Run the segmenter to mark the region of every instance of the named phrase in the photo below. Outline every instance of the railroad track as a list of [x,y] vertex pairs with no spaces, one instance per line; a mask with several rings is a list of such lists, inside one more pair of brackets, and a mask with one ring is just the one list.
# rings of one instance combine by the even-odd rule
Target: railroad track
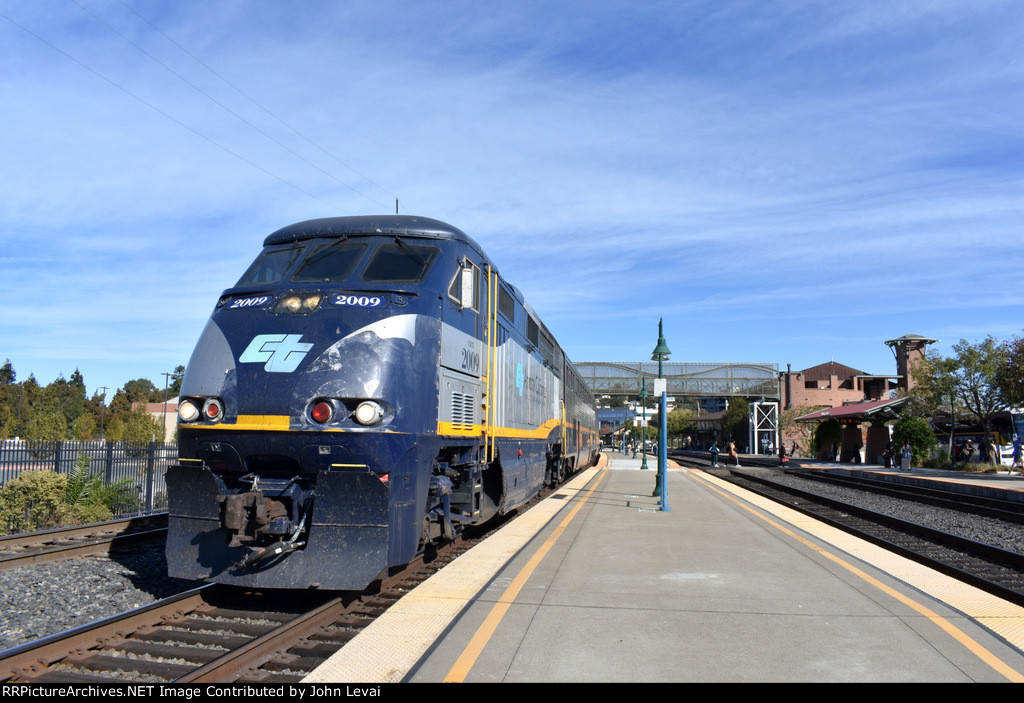
[[549,489],[527,504],[495,524],[468,529],[459,539],[436,549],[431,548],[400,571],[363,593],[320,593],[315,591],[255,593],[217,584],[206,585],[113,617],[0,652],[0,683],[91,683],[121,681],[148,683],[297,683],[347,643],[408,591],[553,491]]
[[1024,555],[954,535],[901,519],[777,483],[768,478],[725,468],[719,472],[726,480],[862,538],[1019,605],[1024,605]]
[[802,470],[790,472],[803,479],[864,490],[948,509],[980,515],[1018,524],[1024,524],[1024,502],[1014,499],[1004,499],[902,483],[895,483],[883,480],[860,476],[848,476],[817,470]]
[[166,537],[167,523],[167,512],[71,527],[0,537],[0,570],[10,569],[37,563],[43,563],[84,556],[107,555]]
[[400,573],[390,577],[371,593],[319,593],[314,591],[281,593],[255,593],[216,584],[208,584],[117,616],[0,652],[0,683],[91,683],[121,681],[148,683],[277,683],[298,682],[340,648],[413,587],[474,544],[475,540],[457,540],[428,561],[419,560]]

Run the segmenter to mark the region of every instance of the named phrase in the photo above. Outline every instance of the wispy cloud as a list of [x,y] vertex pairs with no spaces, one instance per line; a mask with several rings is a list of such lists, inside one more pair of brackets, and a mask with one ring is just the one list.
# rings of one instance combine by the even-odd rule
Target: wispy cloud
[[218,293],[234,281],[270,231],[291,222],[322,216],[392,211],[396,195],[402,211],[445,219],[475,237],[535,306],[572,357],[632,358],[644,353],[661,316],[677,359],[773,359],[802,368],[832,358],[871,372],[893,365],[883,339],[911,331],[946,339],[983,329],[1015,335],[1021,316],[1021,253],[1024,61],[1018,46],[1024,22],[1014,2],[854,3],[665,2],[505,3],[483,10],[478,4],[197,2],[83,0],[46,8],[31,1],[5,3],[0,29],[6,52],[0,139],[6,162],[0,211],[0,293],[10,302],[0,313],[0,354],[45,382],[80,365],[88,384],[114,386],[183,364]]

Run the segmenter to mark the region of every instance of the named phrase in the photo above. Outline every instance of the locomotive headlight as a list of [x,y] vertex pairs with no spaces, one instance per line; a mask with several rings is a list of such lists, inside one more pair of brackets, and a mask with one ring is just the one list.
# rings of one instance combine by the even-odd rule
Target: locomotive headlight
[[357,407],[354,414],[355,420],[361,424],[369,426],[378,424],[383,416],[383,409],[379,404],[373,401],[363,401]]
[[302,307],[302,299],[297,295],[290,295],[281,299],[278,305],[278,311],[284,312],[295,313],[299,311]]
[[197,419],[200,413],[199,409],[193,401],[189,400],[184,400],[179,404],[178,411],[179,419],[183,422],[191,422]]
[[293,292],[286,294],[280,298],[275,307],[274,312],[279,314],[283,313],[290,314],[307,314],[316,311],[325,297],[323,293],[319,292],[309,293]]
[[320,293],[307,296],[302,300],[302,309],[307,312],[311,312],[317,309],[323,297]]
[[216,398],[210,398],[205,401],[203,409],[203,415],[206,420],[211,421],[218,421],[223,415],[223,406],[220,400]]

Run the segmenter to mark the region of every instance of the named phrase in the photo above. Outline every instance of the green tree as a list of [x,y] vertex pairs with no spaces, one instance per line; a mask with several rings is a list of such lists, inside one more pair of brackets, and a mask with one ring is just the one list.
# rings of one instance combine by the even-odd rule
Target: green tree
[[988,437],[992,430],[995,414],[1005,409],[1006,405],[996,375],[1006,362],[1008,355],[1006,345],[989,336],[984,340],[974,344],[962,339],[953,347],[953,356],[945,357],[935,354],[926,354],[923,360],[914,366],[913,373],[916,384],[914,393],[928,412],[921,414],[932,415],[951,402],[961,407],[981,425],[984,437]]
[[140,442],[163,441],[163,429],[160,422],[147,412],[144,405],[139,405],[134,409],[114,419],[122,422],[122,428],[120,440],[128,442]]
[[[185,365],[178,365],[174,370],[173,374],[169,378],[169,385],[167,391],[167,398],[172,398],[180,396],[180,390],[185,370]],[[620,397],[620,402],[624,403]],[[162,402],[162,397],[159,402]]]
[[726,441],[730,438],[736,442],[738,447],[745,447],[748,435],[749,418],[748,403],[744,398],[731,398],[728,403],[727,408],[722,420],[722,426]]
[[16,375],[13,367],[9,358],[8,357],[2,367],[0,367],[0,385],[10,385],[15,383]]
[[667,433],[669,437],[673,437],[679,439],[689,436],[694,436],[696,429],[695,411],[691,408],[687,407],[678,407],[668,413],[667,418]]
[[904,442],[909,441],[912,453],[912,460],[915,465],[921,465],[930,457],[932,449],[937,445],[934,432],[926,419],[911,415],[904,415],[893,425],[893,439],[898,451],[903,446]]
[[996,373],[995,383],[1008,406],[1019,407],[1024,407],[1024,338],[1016,337],[1005,345],[1006,354]]
[[[157,391],[156,386],[149,379],[141,378],[129,381],[124,384],[123,389],[125,395],[130,404],[152,402],[151,399]],[[163,389],[161,388],[158,395],[162,398]]]

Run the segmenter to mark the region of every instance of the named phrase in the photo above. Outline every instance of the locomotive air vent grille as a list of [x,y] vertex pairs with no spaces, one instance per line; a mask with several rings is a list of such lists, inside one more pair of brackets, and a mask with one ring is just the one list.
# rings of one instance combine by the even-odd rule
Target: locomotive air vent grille
[[451,418],[453,429],[462,430],[472,430],[474,422],[474,408],[473,406],[474,396],[462,393],[452,392]]

